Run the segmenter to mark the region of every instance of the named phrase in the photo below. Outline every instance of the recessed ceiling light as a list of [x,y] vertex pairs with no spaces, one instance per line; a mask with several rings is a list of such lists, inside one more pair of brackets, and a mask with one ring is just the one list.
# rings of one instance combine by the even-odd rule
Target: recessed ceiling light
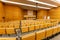
[[42,4],[54,7],[58,7],[58,6],[47,3],[39,1],[33,0],[27,0],[33,2],[40,4]]
[[[1,1],[4,2],[13,4],[22,5],[26,6],[35,7],[36,9],[36,5],[25,4],[23,3],[15,2],[4,0]],[[37,6],[37,8],[47,9],[51,9],[50,8],[39,6]]]

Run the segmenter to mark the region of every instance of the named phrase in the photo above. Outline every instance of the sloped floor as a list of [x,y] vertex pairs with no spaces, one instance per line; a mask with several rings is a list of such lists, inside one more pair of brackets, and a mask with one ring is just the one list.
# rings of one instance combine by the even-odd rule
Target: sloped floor
[[60,34],[55,37],[49,40],[60,40]]

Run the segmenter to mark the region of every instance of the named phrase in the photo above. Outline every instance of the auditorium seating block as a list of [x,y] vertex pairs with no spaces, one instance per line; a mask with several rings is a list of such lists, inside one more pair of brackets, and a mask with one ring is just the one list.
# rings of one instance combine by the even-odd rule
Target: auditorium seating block
[[[52,36],[60,32],[60,25],[58,24],[59,23],[58,20],[55,20],[56,19],[44,20],[44,19],[37,19],[37,20],[17,20],[18,21],[0,22],[0,36],[6,36],[7,35],[8,37],[1,37],[0,40],[17,40],[20,39],[20,40],[43,40],[44,39]],[[18,39],[16,37],[10,37],[10,36],[13,36],[13,34],[16,35],[18,37]],[[11,35],[9,36],[9,35]],[[17,30],[17,31],[16,30]]]

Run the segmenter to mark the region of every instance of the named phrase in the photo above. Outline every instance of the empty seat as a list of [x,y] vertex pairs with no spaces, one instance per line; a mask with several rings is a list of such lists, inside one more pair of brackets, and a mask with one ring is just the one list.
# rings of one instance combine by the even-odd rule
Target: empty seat
[[53,22],[53,25],[56,26],[57,25],[56,22]]
[[35,30],[41,29],[40,28],[40,22],[37,20],[35,20],[34,24]]
[[58,32],[58,28],[56,27],[54,27],[53,35],[54,35]]
[[51,25],[53,24],[49,23],[49,27],[51,27]]
[[40,29],[40,26],[37,24],[38,25],[34,25],[35,29],[35,30]]
[[0,23],[0,34],[6,34],[5,29],[4,23]]
[[40,24],[40,29],[46,28],[45,27],[45,25],[44,24]]
[[14,28],[19,29],[20,27],[20,21],[15,21],[14,23],[13,21]]
[[53,34],[53,28],[50,28],[46,29],[46,38],[52,36]]
[[7,28],[8,26],[9,28],[9,23],[7,22],[6,21],[3,25],[3,27]]
[[22,33],[27,32],[28,32],[28,27],[21,27],[21,31]]
[[44,27],[44,28],[48,28],[47,24],[45,22]]
[[33,25],[29,27],[29,31],[33,31],[34,29],[34,25]]
[[0,34],[7,34],[5,32],[5,28],[0,28]]
[[14,28],[6,28],[7,35],[8,34],[16,34],[16,32]]
[[0,37],[0,40],[16,40],[16,37]]
[[29,22],[28,24],[27,20],[21,20],[21,26],[23,27],[24,26],[28,26]]
[[47,26],[50,27],[50,23],[47,23]]
[[7,28],[14,28],[13,22],[12,24],[11,22]]
[[60,27],[59,25],[57,31],[58,29],[58,34],[60,31]]
[[57,24],[57,22],[54,22],[54,26],[58,25]]
[[39,30],[41,31],[37,31],[36,34],[36,40],[41,40],[45,38],[45,30]]
[[59,33],[60,31],[60,25],[59,27]]
[[7,24],[3,26],[6,28],[8,28],[10,26]]
[[30,34],[26,34],[20,37],[21,39],[22,40],[35,40],[35,33],[28,33]]
[[19,29],[20,28],[20,24],[14,24],[14,28]]

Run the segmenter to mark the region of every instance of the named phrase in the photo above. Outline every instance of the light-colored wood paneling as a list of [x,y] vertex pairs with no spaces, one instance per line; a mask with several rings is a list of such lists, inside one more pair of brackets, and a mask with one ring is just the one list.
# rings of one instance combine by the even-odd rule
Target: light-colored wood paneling
[[4,9],[3,8],[4,6],[2,5],[4,4],[0,2],[0,21],[3,21],[4,13]]
[[56,8],[54,8],[50,10],[49,11],[48,16],[50,16],[52,20],[53,19],[60,19],[60,7]]
[[40,19],[44,19],[44,16],[47,16],[47,10],[39,10],[37,14],[37,18]]
[[7,21],[15,20],[19,20],[23,19],[23,12],[21,8],[17,6],[9,5],[5,5],[5,14],[6,12],[5,16]]

